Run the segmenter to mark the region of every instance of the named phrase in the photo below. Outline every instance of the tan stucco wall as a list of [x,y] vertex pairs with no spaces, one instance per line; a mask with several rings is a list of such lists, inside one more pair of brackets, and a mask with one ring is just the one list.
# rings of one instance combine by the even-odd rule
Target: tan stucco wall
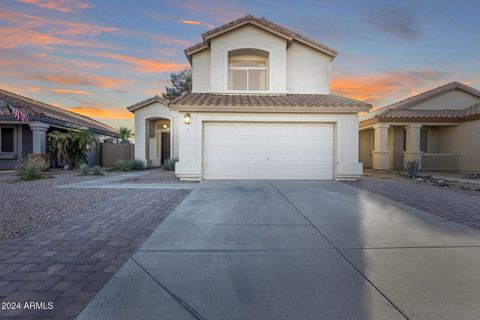
[[459,154],[459,170],[468,171],[480,171],[480,120],[463,122],[457,126],[447,127],[437,127],[437,137],[438,141],[437,146],[438,153],[450,153]]
[[206,49],[192,56],[192,92],[208,92],[210,88],[210,49]]
[[331,58],[325,54],[297,42],[295,42],[287,49],[287,89],[289,93],[318,94],[330,94],[330,66]]
[[207,92],[222,93],[228,91],[228,52],[235,49],[250,48],[263,50],[269,52],[268,77],[268,93],[305,93],[328,94],[330,90],[330,69],[331,57],[317,50],[311,48],[299,42],[294,41],[291,46],[287,47],[286,39],[280,37],[254,26],[246,26],[212,39],[210,48],[193,54],[192,61],[193,92]]
[[162,118],[171,120],[170,121],[171,140],[172,138],[171,144],[173,147],[172,157],[174,158],[178,157],[178,150],[179,140],[178,133],[179,123],[183,121],[183,116],[179,112],[170,110],[168,106],[157,102],[156,102],[141,108],[135,111],[135,158],[137,159],[148,160],[152,154],[150,131],[150,120],[158,119]]
[[457,91],[450,91],[434,97],[410,107],[410,109],[464,109],[473,105],[480,102],[480,98],[463,91],[455,90]]
[[210,67],[210,77],[211,81],[210,88],[212,92],[223,92],[227,91],[228,73],[228,52],[232,50],[247,48],[253,48],[263,50],[269,52],[269,73],[268,77],[269,91],[286,93],[286,40],[254,26],[246,26],[212,39],[210,47],[211,56]]
[[334,172],[335,178],[339,179],[347,177],[359,177],[362,173],[362,168],[359,162],[358,149],[359,134],[358,127],[358,116],[356,113],[348,114],[282,114],[278,113],[274,114],[264,113],[203,113],[191,112],[191,124],[187,126],[180,120],[178,132],[179,134],[179,161],[176,166],[176,174],[183,179],[202,179],[204,166],[203,159],[203,130],[205,122],[257,122],[261,123],[265,122],[288,123],[309,123],[313,122],[318,123],[330,123],[335,125],[334,134],[335,139],[334,154],[334,161],[335,165]]

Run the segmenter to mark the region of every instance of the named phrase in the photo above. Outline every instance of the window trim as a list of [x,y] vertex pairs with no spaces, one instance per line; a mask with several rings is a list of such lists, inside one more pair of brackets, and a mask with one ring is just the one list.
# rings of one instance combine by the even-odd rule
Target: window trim
[[[273,77],[274,75],[274,64],[272,63],[274,60],[274,53],[272,49],[268,47],[256,46],[235,45],[224,49],[224,84],[223,91],[219,91],[224,93],[241,94],[243,93],[248,94],[258,94],[271,93],[275,92],[273,87],[274,87]],[[230,67],[229,58],[229,52],[244,49],[258,50],[267,53],[266,74],[266,90],[243,90],[229,89],[229,71]]]
[[[0,154],[5,155],[13,155],[17,153],[17,126],[15,125],[0,125]],[[1,129],[3,129],[4,128],[12,128],[13,130],[13,152],[2,152],[1,145]]]

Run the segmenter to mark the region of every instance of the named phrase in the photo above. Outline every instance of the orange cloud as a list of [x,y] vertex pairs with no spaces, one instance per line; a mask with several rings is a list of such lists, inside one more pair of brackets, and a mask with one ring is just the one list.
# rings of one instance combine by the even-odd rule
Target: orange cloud
[[429,70],[422,70],[414,71],[405,70],[369,75],[337,75],[332,77],[331,86],[332,93],[333,93],[368,102],[374,105],[379,104],[387,104],[424,91],[429,87],[443,84],[449,80],[450,73],[445,71]]
[[17,2],[25,3],[48,9],[55,10],[61,12],[68,13],[79,10],[84,10],[92,7],[92,5],[86,2],[74,0],[17,0]]
[[66,108],[67,110],[81,114],[90,117],[94,118],[115,119],[131,119],[135,116],[124,108],[114,108],[116,109],[93,107],[72,107],[70,108]]
[[48,91],[51,91],[56,93],[65,94],[85,95],[92,95],[92,93],[87,91],[81,90],[69,89],[53,88],[49,88]]
[[47,47],[54,45],[61,45],[77,47],[109,48],[113,47],[104,44],[87,41],[62,38],[35,30],[23,27],[14,27],[0,26],[0,34],[2,35],[0,38],[0,47],[7,49],[26,46]]
[[95,56],[124,62],[129,64],[135,66],[136,70],[140,72],[148,73],[163,72],[170,72],[177,71],[187,66],[183,63],[165,61],[154,59],[150,59],[138,58],[126,55],[113,53],[103,52],[91,52],[89,53],[85,53]]
[[194,20],[191,20],[183,19],[179,21],[183,24],[192,25],[199,25],[204,26],[208,28],[213,28],[213,25],[212,25],[208,23],[198,21]]
[[42,81],[66,85],[79,85],[105,88],[114,89],[131,82],[130,80],[103,76],[98,76],[79,74],[72,74],[68,75],[62,74],[51,74],[43,73],[41,74],[29,74],[25,76],[31,79],[38,81]]

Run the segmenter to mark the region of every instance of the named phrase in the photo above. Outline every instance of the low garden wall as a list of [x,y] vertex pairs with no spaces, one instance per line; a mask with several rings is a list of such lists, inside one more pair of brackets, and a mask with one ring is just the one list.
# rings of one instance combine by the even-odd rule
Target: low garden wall
[[120,143],[119,144],[113,143],[101,143],[99,153],[101,166],[105,167],[109,167],[113,166],[119,160],[130,160],[134,159],[134,144]]

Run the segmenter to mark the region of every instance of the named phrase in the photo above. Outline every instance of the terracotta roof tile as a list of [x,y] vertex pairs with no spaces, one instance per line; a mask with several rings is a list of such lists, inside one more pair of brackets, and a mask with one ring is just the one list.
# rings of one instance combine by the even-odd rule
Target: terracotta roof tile
[[230,95],[206,93],[189,93],[172,101],[170,105],[200,105],[207,106],[212,105],[235,106],[294,106],[311,107],[315,106],[328,107],[371,107],[371,105],[360,101],[336,95],[328,94],[296,94],[274,95]]
[[[30,116],[31,120],[35,120],[49,122],[55,121],[63,124],[68,127],[87,127],[100,134],[111,135],[118,135],[118,131],[111,127],[102,123],[85,116],[60,108],[56,107],[22,96],[0,89],[0,99],[6,102],[12,106],[24,112]],[[0,103],[0,117],[4,119],[13,120],[15,119],[6,106]]]

